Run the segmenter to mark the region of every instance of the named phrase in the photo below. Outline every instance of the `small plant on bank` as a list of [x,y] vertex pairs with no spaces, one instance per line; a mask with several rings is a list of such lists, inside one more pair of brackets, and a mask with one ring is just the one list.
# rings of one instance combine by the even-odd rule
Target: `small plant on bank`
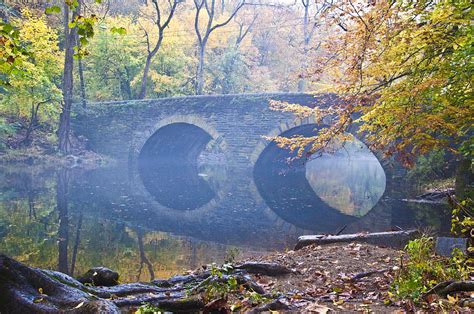
[[431,288],[441,282],[448,280],[464,280],[468,278],[470,270],[467,262],[467,258],[463,252],[459,250],[454,250],[451,258],[437,256],[434,251],[434,242],[432,237],[424,236],[420,238],[409,242],[405,248],[406,258],[402,258],[399,272],[396,275],[389,294],[390,298],[397,301],[411,301],[415,303],[421,303],[423,295]]
[[206,287],[204,294],[206,301],[209,301],[217,299],[227,299],[228,294],[239,289],[238,281],[235,276],[227,275],[233,268],[231,264],[225,264],[219,267],[215,264],[211,264],[211,276],[209,281]]
[[163,313],[166,311],[164,311],[158,307],[154,306],[150,304],[145,304],[140,307],[139,307],[135,313],[136,314],[152,314],[159,313]]

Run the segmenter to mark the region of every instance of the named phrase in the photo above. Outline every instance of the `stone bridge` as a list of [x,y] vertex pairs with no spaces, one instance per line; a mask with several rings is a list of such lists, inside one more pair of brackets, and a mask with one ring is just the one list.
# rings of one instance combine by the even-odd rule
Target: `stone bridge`
[[[253,230],[265,229],[270,225],[293,230],[294,235],[318,232],[333,232],[347,224],[347,231],[363,229],[384,230],[390,227],[393,222],[384,200],[397,194],[400,189],[401,168],[394,166],[391,161],[380,160],[386,176],[386,185],[384,195],[374,208],[363,217],[355,217],[337,211],[314,194],[305,177],[304,164],[291,167],[283,176],[280,171],[286,167],[286,158],[293,156],[287,151],[279,148],[262,137],[268,136],[300,134],[309,135],[316,126],[310,119],[301,120],[288,113],[269,110],[269,99],[311,106],[328,106],[338,100],[333,94],[312,95],[296,93],[279,94],[260,94],[181,97],[152,100],[123,101],[91,104],[88,109],[80,109],[74,116],[72,123],[74,134],[87,137],[89,149],[115,158],[123,174],[122,178],[133,191],[135,199],[139,198],[146,207],[152,207],[158,221],[164,226],[161,230],[196,236],[201,239],[212,240],[216,237],[225,237],[225,224],[219,225],[219,218],[235,219],[234,227],[249,231],[249,221],[254,221]],[[232,243],[231,237],[222,241]],[[269,223],[261,226],[262,219]],[[201,227],[192,229],[196,224]]]

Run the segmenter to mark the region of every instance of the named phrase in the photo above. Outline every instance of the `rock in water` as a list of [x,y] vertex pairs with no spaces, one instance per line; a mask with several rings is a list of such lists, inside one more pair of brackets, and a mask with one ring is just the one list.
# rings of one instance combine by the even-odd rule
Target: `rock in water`
[[95,267],[88,270],[85,274],[78,278],[78,281],[84,284],[89,283],[87,284],[92,284],[96,286],[114,286],[118,284],[119,274],[116,272],[105,267]]

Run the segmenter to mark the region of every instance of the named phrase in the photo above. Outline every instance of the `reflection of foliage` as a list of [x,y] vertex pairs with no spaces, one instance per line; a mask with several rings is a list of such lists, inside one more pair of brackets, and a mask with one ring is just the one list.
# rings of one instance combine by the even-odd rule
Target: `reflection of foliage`
[[56,262],[54,258],[57,254],[56,238],[57,232],[57,216],[54,212],[54,205],[45,197],[41,197],[35,203],[34,215],[29,216],[28,200],[22,200],[0,203],[0,219],[6,227],[5,232],[6,234],[0,242],[0,251],[17,259],[28,264],[37,265],[47,268],[56,268]]
[[[53,172],[9,172],[5,169],[0,177],[3,191],[0,201],[0,251],[29,265],[52,269],[56,269],[58,264],[58,235],[59,221],[56,206],[56,179]],[[124,222],[95,217],[97,211],[103,209],[94,199],[88,199],[86,208],[80,199],[71,198],[68,205],[68,263],[72,264],[73,253],[77,249],[74,275],[80,274],[95,266],[105,266],[118,271],[122,282],[151,280],[148,271],[139,272],[141,261],[137,230],[127,227]],[[193,241],[161,232],[147,231],[142,234],[143,251],[157,277],[167,277],[206,263],[212,255],[213,260],[223,261],[225,257],[226,247],[222,245],[214,245],[204,242]]]
[[357,141],[358,146],[354,144],[345,145],[345,156],[342,148],[333,154],[327,154],[310,161],[307,165],[306,176],[309,182],[319,197],[329,205],[337,209],[346,214],[357,216],[362,216],[372,209],[382,195],[385,189],[385,178],[383,169],[376,158],[367,149],[363,150],[359,146],[364,144]]

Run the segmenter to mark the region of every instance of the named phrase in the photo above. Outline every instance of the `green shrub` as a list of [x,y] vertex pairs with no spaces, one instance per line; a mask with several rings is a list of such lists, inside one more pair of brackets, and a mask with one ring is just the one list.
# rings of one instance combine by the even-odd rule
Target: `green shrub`
[[447,280],[463,280],[467,278],[469,273],[469,268],[467,264],[467,257],[459,250],[454,251],[451,258],[437,256],[434,252],[434,242],[432,238],[424,236],[420,238],[409,242],[405,248],[406,259],[402,259],[403,262],[398,273],[395,278],[391,288],[390,296],[394,299],[399,300],[411,300],[415,302],[420,302],[423,294],[438,283]]

